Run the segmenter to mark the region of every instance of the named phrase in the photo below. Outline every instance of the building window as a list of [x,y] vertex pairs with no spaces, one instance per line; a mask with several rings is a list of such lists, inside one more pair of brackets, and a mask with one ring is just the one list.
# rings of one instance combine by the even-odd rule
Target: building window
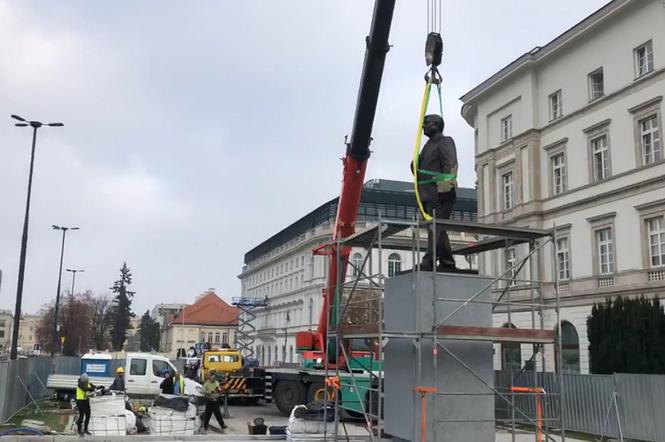
[[[502,370],[520,370],[521,366],[521,347],[520,343],[514,342],[507,342],[501,344],[501,362]],[[512,324],[504,324],[503,327],[506,328],[517,328]]]
[[565,154],[562,152],[551,156],[551,162],[552,174],[551,172],[552,180],[552,191],[554,195],[556,195],[565,192],[567,188],[566,166],[565,161]]
[[514,189],[513,172],[511,171],[502,175],[503,202],[503,206],[504,210],[509,210],[513,208],[514,204]]
[[654,70],[654,58],[652,41],[647,42],[634,50],[636,67],[636,74],[638,78],[651,72]]
[[353,274],[353,276],[358,276],[360,275],[363,264],[363,258],[361,254],[359,253],[355,253],[352,258]]
[[665,266],[665,216],[661,215],[656,217],[650,218],[646,220],[649,245],[649,254],[651,267],[658,267]]
[[569,237],[559,237],[556,241],[556,251],[557,263],[558,279],[563,281],[570,279],[570,265],[569,242]]
[[588,75],[589,101],[595,100],[604,96],[604,80],[603,69],[601,68],[593,72]]
[[512,138],[512,115],[509,115],[501,120],[501,142],[506,141]]
[[562,92],[563,91],[559,90],[549,96],[549,100],[550,122],[559,118],[563,115],[562,104]]
[[611,227],[600,229],[595,232],[598,257],[598,270],[601,275],[614,273],[615,264],[614,259],[613,237]]
[[216,332],[214,336],[214,343],[219,344],[219,340],[220,336],[219,332]]
[[561,345],[562,349],[561,360],[562,366],[561,371],[565,373],[580,373],[580,356],[579,337],[574,325],[567,321],[561,321]]
[[506,262],[506,270],[510,269],[510,285],[516,285],[515,279],[517,276],[517,271],[516,267],[517,261],[517,253],[515,247],[510,247],[506,249],[506,257],[505,255]]
[[662,144],[658,124],[658,114],[653,114],[639,121],[640,136],[642,156],[643,164],[646,165],[662,160]]
[[207,342],[209,343],[213,342],[213,334],[212,332],[208,332],[208,338]]
[[594,181],[600,181],[610,177],[611,173],[610,168],[610,154],[608,144],[608,138],[606,133],[601,136],[594,138],[590,141],[591,145],[593,176]]
[[395,275],[401,271],[401,260],[400,256],[396,253],[392,253],[388,258],[388,276],[391,277],[395,276]]
[[229,334],[226,332],[225,331],[222,335],[222,344],[228,344],[229,342]]
[[309,299],[308,308],[308,318],[309,328],[311,331],[313,324],[313,298],[310,297]]

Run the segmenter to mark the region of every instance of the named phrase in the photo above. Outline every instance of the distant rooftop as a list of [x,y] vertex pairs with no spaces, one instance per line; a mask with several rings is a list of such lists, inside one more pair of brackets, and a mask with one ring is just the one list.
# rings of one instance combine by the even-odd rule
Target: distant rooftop
[[[380,179],[372,179],[365,183],[357,219],[359,223],[378,219],[379,213],[383,219],[414,220],[418,211],[412,182]],[[246,253],[243,262],[247,264],[285,243],[324,223],[333,223],[336,217],[338,196],[325,203],[261,243]],[[477,209],[476,190],[469,188],[457,188],[457,200],[453,214],[453,219],[471,221],[477,221]]]
[[169,322],[169,324],[200,325],[218,326],[229,325],[238,325],[238,316],[240,312],[236,307],[231,306],[221,299],[214,291],[208,290],[198,297],[194,304],[188,305]]

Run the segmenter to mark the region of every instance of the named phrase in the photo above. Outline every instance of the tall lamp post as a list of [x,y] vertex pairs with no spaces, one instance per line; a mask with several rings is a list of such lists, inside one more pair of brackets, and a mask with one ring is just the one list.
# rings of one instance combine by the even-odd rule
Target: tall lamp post
[[67,272],[71,272],[72,274],[72,279],[71,292],[70,292],[72,296],[74,295],[75,279],[77,271],[78,272],[85,272],[85,270],[81,269],[66,269]]
[[61,253],[60,256],[59,273],[57,286],[56,299],[54,311],[54,345],[51,352],[52,357],[58,347],[59,349],[58,317],[61,288],[62,269],[63,265],[64,251],[66,232],[69,230],[79,230],[79,227],[66,227],[62,226],[52,225],[52,229],[62,231]]
[[62,127],[63,123],[44,123],[37,121],[29,121],[17,115],[11,115],[11,118],[18,121],[14,126],[21,127],[32,127],[33,131],[27,197],[21,244],[16,299],[10,356],[11,361],[17,359],[17,352],[19,333],[22,298],[24,280],[28,233],[30,204],[35,153],[37,130],[42,127]]
[[[75,281],[76,273],[79,272],[85,272],[85,270],[81,269],[66,269],[67,272],[71,272],[72,274],[72,279],[71,291],[70,293],[72,297],[74,294]],[[81,335],[79,335],[78,352],[79,355],[81,355]]]

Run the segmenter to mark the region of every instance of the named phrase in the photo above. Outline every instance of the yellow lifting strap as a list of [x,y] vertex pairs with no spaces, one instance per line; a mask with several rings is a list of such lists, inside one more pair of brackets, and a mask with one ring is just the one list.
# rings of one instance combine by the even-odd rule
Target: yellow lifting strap
[[[414,178],[414,187],[417,203],[424,220],[428,221],[432,219],[432,216],[427,213],[424,208],[419,194],[418,179],[418,168],[419,156],[423,130],[422,126],[428,107],[432,84],[432,77],[430,77],[426,83],[422,98],[416,138],[413,155],[413,167],[412,171]],[[442,106],[441,89],[440,83],[436,84],[438,91],[439,105],[441,116],[443,116]]]

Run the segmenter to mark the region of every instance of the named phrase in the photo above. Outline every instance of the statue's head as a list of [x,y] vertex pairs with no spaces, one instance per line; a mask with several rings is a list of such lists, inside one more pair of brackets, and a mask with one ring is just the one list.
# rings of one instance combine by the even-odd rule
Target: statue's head
[[438,133],[442,133],[444,129],[444,121],[442,117],[435,114],[425,116],[423,123],[423,132],[426,136],[430,138]]

